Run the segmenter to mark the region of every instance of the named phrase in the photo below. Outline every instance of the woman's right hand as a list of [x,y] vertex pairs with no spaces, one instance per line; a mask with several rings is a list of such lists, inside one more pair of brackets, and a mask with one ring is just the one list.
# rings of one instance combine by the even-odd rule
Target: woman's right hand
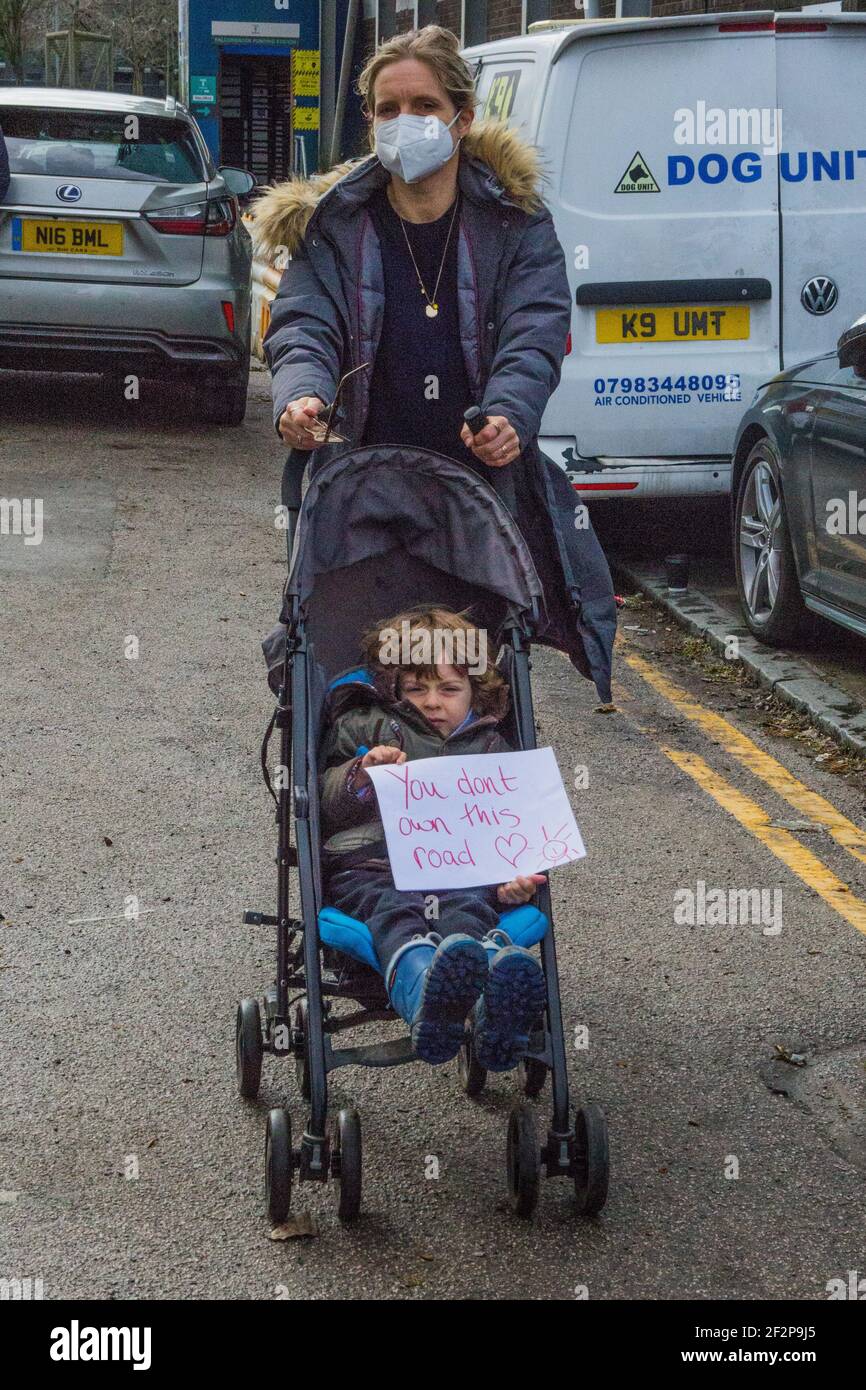
[[407,761],[407,754],[402,750],[389,745],[377,745],[370,749],[361,759],[360,768],[356,778],[356,785],[362,786],[371,781],[365,769],[372,766],[379,766],[387,764],[400,763]]
[[324,407],[324,402],[314,396],[306,396],[289,403],[279,419],[279,432],[283,440],[289,447],[307,450],[315,449],[319,443],[308,431],[309,424]]

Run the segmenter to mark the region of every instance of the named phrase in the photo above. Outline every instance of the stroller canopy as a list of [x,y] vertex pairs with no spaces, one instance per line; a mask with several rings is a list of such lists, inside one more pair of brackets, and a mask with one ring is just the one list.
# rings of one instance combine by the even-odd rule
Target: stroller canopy
[[315,643],[316,658],[329,678],[357,662],[359,638],[365,629],[416,604],[427,603],[471,611],[472,620],[498,641],[503,628],[516,625],[531,634],[544,611],[543,591],[529,549],[512,517],[488,483],[454,460],[426,451],[398,446],[374,446],[347,451],[321,468],[311,480],[301,506],[286,600],[297,599],[300,617]]

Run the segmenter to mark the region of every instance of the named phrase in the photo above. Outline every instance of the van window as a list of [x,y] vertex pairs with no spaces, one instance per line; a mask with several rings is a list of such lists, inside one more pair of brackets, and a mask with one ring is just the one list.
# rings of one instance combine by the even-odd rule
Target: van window
[[483,64],[476,83],[478,102],[476,115],[478,119],[490,118],[503,120],[517,129],[526,127],[529,120],[534,92],[534,63],[530,60],[512,60],[492,59]]
[[12,173],[166,182],[174,184],[199,183],[207,180],[201,156],[191,126],[181,120],[147,115],[138,116],[137,138],[128,140],[125,125],[129,118],[125,112],[3,107],[2,122]]

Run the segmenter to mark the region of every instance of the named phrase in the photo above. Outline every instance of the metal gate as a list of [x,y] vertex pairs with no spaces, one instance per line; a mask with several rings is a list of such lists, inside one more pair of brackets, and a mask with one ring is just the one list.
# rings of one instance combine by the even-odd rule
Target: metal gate
[[291,62],[289,57],[246,56],[222,54],[220,68],[220,163],[246,168],[263,184],[286,178],[292,173],[292,117]]

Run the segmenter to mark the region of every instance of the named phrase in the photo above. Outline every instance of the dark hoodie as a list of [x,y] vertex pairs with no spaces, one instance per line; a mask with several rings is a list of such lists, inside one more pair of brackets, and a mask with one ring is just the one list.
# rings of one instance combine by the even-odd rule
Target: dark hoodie
[[445,755],[512,751],[497,729],[508,708],[508,690],[503,685],[499,707],[444,737],[410,701],[396,698],[397,668],[382,673],[356,667],[333,682],[325,711],[330,725],[324,734],[319,759],[319,783],[324,842],[323,853],[329,872],[357,863],[380,866],[388,865],[384,834],[375,796],[360,798],[350,785],[365,750],[381,744],[402,748],[409,760]]

